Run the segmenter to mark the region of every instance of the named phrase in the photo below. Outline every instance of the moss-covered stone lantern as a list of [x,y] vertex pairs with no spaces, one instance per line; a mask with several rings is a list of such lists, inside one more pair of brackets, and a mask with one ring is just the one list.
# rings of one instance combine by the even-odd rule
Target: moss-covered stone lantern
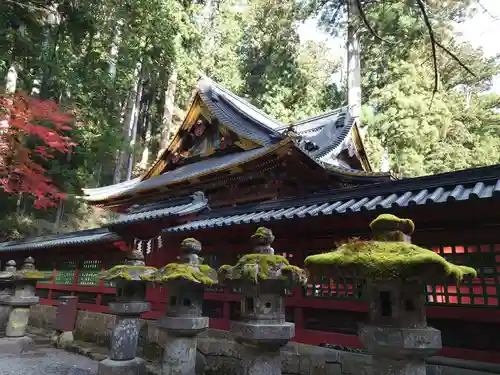
[[201,243],[194,238],[187,238],[181,242],[181,255],[178,263],[171,263],[144,278],[154,284],[166,287],[168,291],[168,303],[166,309],[165,316],[157,322],[159,328],[165,330],[168,335],[161,370],[161,375],[195,375],[197,358],[197,334],[208,328],[209,318],[202,316],[202,307],[205,287],[217,284],[217,272],[207,265],[202,265],[198,254],[202,251]]
[[274,240],[274,236],[270,229],[260,227],[251,238],[254,246],[253,253],[242,256],[235,266],[223,265],[218,271],[219,283],[242,289],[243,298],[241,304],[241,317],[240,321],[231,322],[231,331],[235,336],[236,341],[241,345],[243,363],[242,367],[244,374],[251,375],[281,374],[281,362],[280,349],[295,335],[295,325],[285,321],[285,306],[284,302],[285,288],[292,288],[305,285],[308,280],[305,271],[298,267],[289,264],[288,260],[282,256],[274,254],[274,249],[270,246]]
[[451,264],[438,254],[410,243],[410,236],[414,230],[414,223],[408,219],[401,219],[391,214],[382,214],[369,224],[373,234],[373,241],[352,241],[331,252],[310,256],[305,259],[305,266],[311,274],[323,275],[337,280],[348,280],[356,282],[366,282],[366,293],[369,303],[369,322],[358,327],[360,339],[373,355],[373,375],[400,374],[426,374],[425,360],[441,348],[441,336],[440,331],[427,326],[425,311],[425,288],[426,284],[459,283],[465,275],[476,277],[476,271],[469,267]]
[[7,266],[4,271],[0,272],[0,278],[6,286],[3,296],[0,299],[0,305],[7,306],[8,314],[8,319],[6,324],[5,333],[6,337],[0,339],[0,352],[8,352],[19,353],[28,349],[33,343],[32,339],[26,335],[26,330],[30,315],[30,307],[39,303],[39,297],[36,296],[36,286],[37,282],[52,279],[41,272],[36,270],[33,257],[27,257],[24,262],[20,270],[16,270],[16,263],[12,261],[7,262]]
[[104,272],[99,276],[102,280],[116,282],[116,301],[109,303],[110,312],[116,315],[115,325],[112,333],[109,357],[99,363],[98,370],[98,375],[141,375],[146,374],[145,362],[136,356],[137,347],[140,329],[140,315],[150,310],[150,303],[145,301],[147,283],[141,278],[156,271],[156,268],[145,266],[143,253],[139,250],[134,250],[127,254],[125,264],[116,266]]
[[5,337],[6,327],[9,317],[11,306],[5,302],[12,295],[13,287],[11,280],[12,280],[13,271],[16,271],[16,262],[13,260],[11,260],[6,262],[3,272],[0,272],[0,338]]

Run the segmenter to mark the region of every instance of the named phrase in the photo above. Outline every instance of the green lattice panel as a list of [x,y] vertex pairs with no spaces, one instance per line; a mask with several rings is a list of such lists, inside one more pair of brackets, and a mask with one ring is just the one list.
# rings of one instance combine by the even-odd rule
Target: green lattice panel
[[100,260],[84,260],[80,265],[78,275],[77,285],[86,286],[98,286],[99,282],[98,276],[101,271],[102,263]]
[[[46,277],[51,277],[53,274],[53,269],[48,270],[40,269],[38,270],[44,273]],[[37,283],[42,284],[51,284],[52,282],[52,280],[46,280],[44,281],[40,281]]]
[[[113,281],[106,281],[103,283],[104,287],[109,288],[114,288],[116,287],[116,283]],[[124,259],[108,266],[108,268],[111,268],[116,265],[121,265],[125,264],[125,259]]]
[[434,305],[450,305],[476,307],[499,308],[500,284],[500,244],[488,244],[486,245],[465,245],[443,246],[433,248],[434,251],[442,256],[449,261],[458,265],[467,265],[476,269],[478,273],[478,278],[466,278],[458,286],[450,284],[446,285],[428,285],[426,289],[428,303]]
[[72,285],[76,268],[77,261],[64,261],[56,263],[56,271],[55,284],[66,285]]
[[[50,262],[48,263],[37,262],[36,266],[38,270],[44,273],[46,277],[51,277],[53,274],[53,267],[54,269],[53,263]],[[52,280],[49,280],[45,281],[40,281],[39,284],[51,284],[52,282]]]

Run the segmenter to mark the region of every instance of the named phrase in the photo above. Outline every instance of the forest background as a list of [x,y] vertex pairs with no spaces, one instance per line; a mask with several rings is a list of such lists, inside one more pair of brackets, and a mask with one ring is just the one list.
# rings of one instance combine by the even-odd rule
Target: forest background
[[[77,199],[82,187],[98,187],[120,182],[141,174],[155,159],[160,149],[166,146],[182,120],[198,76],[202,72],[282,122],[290,123],[346,104],[346,76],[343,62],[330,39],[300,40],[300,24],[317,20],[322,31],[335,38],[343,38],[346,29],[345,0],[298,1],[294,0],[102,0],[98,2],[91,0],[6,0],[0,3],[0,74],[7,79],[3,92],[15,83],[15,90],[43,100],[54,100],[60,109],[75,114],[75,125],[68,131],[74,144],[69,151],[44,161],[44,167],[55,185],[68,194],[68,199],[61,199],[53,208],[38,210],[33,207],[34,196],[0,192],[0,240],[94,227],[110,219],[109,215],[83,204]],[[368,22],[386,41],[378,40],[361,22],[362,116],[366,146],[374,169],[387,168],[395,175],[410,177],[500,163],[500,96],[490,90],[493,77],[500,73],[500,56],[488,56],[456,35],[457,26],[480,12],[500,22],[484,5],[476,0],[425,0],[435,34],[476,76],[471,75],[443,50],[437,50],[439,92],[434,95],[434,74],[429,35],[415,0],[362,1]]]

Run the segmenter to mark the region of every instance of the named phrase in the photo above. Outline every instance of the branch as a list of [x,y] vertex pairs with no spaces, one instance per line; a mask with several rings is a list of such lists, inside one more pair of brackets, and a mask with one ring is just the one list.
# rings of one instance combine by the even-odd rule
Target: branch
[[494,15],[479,1],[478,0],[478,5],[482,8],[484,13],[485,13],[493,19],[497,21],[500,21],[500,18]]
[[436,45],[442,49],[451,57],[465,70],[474,77],[477,77],[476,74],[471,71],[458,57],[447,48],[437,41],[435,41]]
[[431,100],[431,105],[436,92],[438,91],[438,74],[437,63],[436,46],[436,42],[434,32],[426,11],[425,6],[422,0],[416,0],[422,14],[425,24],[427,28],[431,43],[432,54],[434,73],[434,88]]
[[440,48],[453,59],[465,70],[474,77],[476,76],[457,56],[439,42],[436,40],[434,32],[427,13],[425,7],[423,0],[416,0],[419,7],[421,11],[425,24],[427,28],[431,43],[432,53],[434,72],[434,88],[431,100],[431,105],[435,94],[438,90],[438,72],[436,50],[436,45]]
[[395,44],[383,38],[378,35],[377,33],[369,23],[361,3],[361,0],[355,0],[357,9],[358,9],[359,13],[360,16],[363,22],[369,31],[374,37],[380,41],[390,44]]
[[38,10],[46,12],[52,11],[49,8],[36,6],[31,4],[24,4],[14,0],[4,0],[5,2],[13,4],[18,6],[22,8],[26,8],[31,9]]

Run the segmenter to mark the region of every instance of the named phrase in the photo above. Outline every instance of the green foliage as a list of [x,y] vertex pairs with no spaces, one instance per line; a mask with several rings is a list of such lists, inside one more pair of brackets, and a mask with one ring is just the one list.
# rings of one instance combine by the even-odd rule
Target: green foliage
[[299,44],[299,36],[296,29],[297,22],[303,20],[305,15],[303,8],[296,1],[257,0],[250,3],[243,27],[243,39],[241,44],[243,85],[241,93],[248,98],[262,110],[285,123],[290,123],[296,120],[322,112],[331,107],[331,103],[325,102],[324,95],[331,75],[337,67],[337,62],[327,44],[317,44],[310,42],[304,45]]
[[497,111],[500,101],[496,95],[484,96],[472,94],[469,104],[465,95],[457,90],[442,90],[435,95],[430,107],[433,81],[431,67],[427,65],[422,65],[422,59],[414,55],[411,61],[394,63],[389,66],[392,76],[392,81],[382,88],[374,88],[369,103],[375,114],[371,117],[365,117],[369,137],[378,139],[380,144],[389,151],[391,171],[400,176],[415,176],[438,173],[492,164],[500,163],[500,140],[497,129],[500,117]]

